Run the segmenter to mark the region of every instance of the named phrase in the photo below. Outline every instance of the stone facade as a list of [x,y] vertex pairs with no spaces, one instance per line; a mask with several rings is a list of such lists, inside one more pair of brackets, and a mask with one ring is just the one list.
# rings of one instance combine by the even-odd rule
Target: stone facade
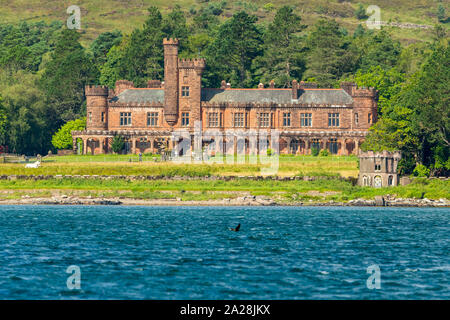
[[400,151],[392,152],[384,151],[380,153],[378,152],[369,151],[360,153],[359,156],[360,164],[359,162],[360,170],[358,180],[358,184],[361,186],[383,187],[390,186],[397,186],[399,181],[397,170],[398,162],[401,158]]
[[[277,129],[280,133],[279,147],[281,153],[310,154],[313,147],[319,149],[328,149],[331,153],[340,155],[357,154],[370,126],[377,120],[377,91],[372,88],[359,88],[353,83],[342,83],[340,89],[319,89],[312,83],[298,82],[294,80],[291,88],[275,89],[273,81],[267,86],[261,84],[255,89],[231,88],[230,84],[222,81],[221,88],[201,88],[201,81],[205,63],[205,59],[178,59],[178,39],[163,39],[165,68],[164,82],[149,79],[147,88],[135,88],[131,81],[123,80],[117,81],[114,90],[104,86],[86,86],[85,91],[87,99],[87,130],[72,132],[74,151],[77,147],[76,139],[81,138],[83,142],[83,153],[98,154],[111,152],[112,138],[116,135],[122,135],[126,141],[126,153],[144,153],[161,151],[163,146],[173,148],[178,143],[171,140],[172,131],[179,129],[184,129],[193,134],[195,122],[200,121],[202,125],[202,130],[212,129],[226,132],[255,130],[266,131],[270,137],[271,130]],[[219,146],[216,151],[227,151]],[[246,140],[245,149],[251,147]],[[210,142],[204,141],[204,145]]]

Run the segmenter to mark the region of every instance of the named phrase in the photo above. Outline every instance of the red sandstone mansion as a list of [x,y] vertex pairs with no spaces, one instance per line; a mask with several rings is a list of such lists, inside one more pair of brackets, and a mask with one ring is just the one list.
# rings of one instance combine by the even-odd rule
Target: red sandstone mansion
[[[90,154],[112,153],[111,146],[114,135],[121,135],[125,139],[126,153],[154,153],[159,151],[162,144],[173,149],[178,141],[171,141],[172,132],[178,129],[184,129],[194,134],[194,123],[201,121],[202,130],[214,129],[226,132],[249,130],[265,131],[270,137],[270,131],[279,130],[279,150],[281,154],[310,154],[312,148],[327,149],[333,154],[345,155],[358,153],[359,146],[367,134],[369,127],[377,120],[377,93],[374,88],[358,88],[354,83],[342,83],[340,89],[318,89],[314,84],[294,81],[291,88],[274,88],[273,80],[266,88],[262,83],[255,89],[232,88],[223,80],[221,88],[201,88],[201,79],[205,64],[205,59],[178,59],[178,39],[164,39],[164,82],[149,79],[147,88],[135,88],[132,82],[124,80],[117,81],[114,91],[104,86],[86,86],[85,91],[87,99],[87,122],[86,131],[72,131],[74,151],[77,147],[76,139],[81,138],[83,142],[83,152]],[[203,141],[203,145],[207,145],[211,141]],[[224,149],[228,142],[224,140]]]

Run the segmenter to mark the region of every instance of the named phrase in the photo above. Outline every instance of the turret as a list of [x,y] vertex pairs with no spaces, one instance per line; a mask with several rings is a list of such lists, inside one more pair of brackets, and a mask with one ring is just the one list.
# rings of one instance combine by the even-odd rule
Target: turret
[[108,86],[99,86],[89,85],[85,87],[86,102],[87,110],[87,126],[86,126],[88,130],[106,130],[107,128],[108,102],[107,102],[109,91]]
[[165,38],[163,41],[164,49],[164,94],[165,98],[164,105],[164,116],[166,121],[170,126],[174,126],[176,124],[178,117],[178,88],[179,84],[178,77],[178,39],[169,39]]
[[189,111],[190,126],[194,125],[195,121],[202,121],[201,102],[201,80],[203,71],[205,67],[205,60],[200,58],[196,59],[178,59],[179,77],[179,90],[180,94],[179,99],[179,106],[182,110]]
[[378,91],[372,87],[368,88],[364,87],[358,87],[355,83],[349,82],[342,82],[340,85],[343,90],[352,97],[353,101],[353,111],[352,128],[359,129],[368,129],[371,125],[377,121],[377,116],[378,112],[377,107],[378,95]]

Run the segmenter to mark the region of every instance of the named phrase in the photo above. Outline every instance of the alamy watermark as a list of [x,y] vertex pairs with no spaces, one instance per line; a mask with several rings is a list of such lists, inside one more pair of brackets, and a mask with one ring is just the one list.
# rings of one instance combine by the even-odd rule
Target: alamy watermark
[[379,266],[375,264],[374,264],[367,267],[367,273],[370,274],[366,282],[367,288],[372,290],[373,289],[381,289],[381,271]]
[[174,144],[171,150],[171,160],[180,163],[202,163],[233,164],[261,164],[261,174],[266,175],[273,175],[278,172],[279,164],[279,145],[280,135],[279,130],[275,129],[267,130],[257,130],[253,129],[245,130],[228,130],[208,129],[204,131],[202,129],[201,121],[195,121],[193,134],[185,129],[178,129],[172,132],[170,139]]
[[71,274],[67,279],[66,284],[68,289],[71,290],[80,290],[81,288],[81,270],[79,266],[75,265],[71,265],[66,269],[66,273]]
[[72,5],[68,7],[66,12],[70,15],[67,20],[67,28],[70,29],[81,29],[81,11],[79,6],[75,5]]

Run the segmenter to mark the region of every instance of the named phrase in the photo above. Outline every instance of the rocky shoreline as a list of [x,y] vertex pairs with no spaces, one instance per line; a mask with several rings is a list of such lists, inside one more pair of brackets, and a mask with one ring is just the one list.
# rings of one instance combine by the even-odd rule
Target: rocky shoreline
[[355,199],[347,202],[325,201],[293,201],[287,202],[274,200],[270,198],[262,196],[247,196],[231,199],[227,198],[218,200],[205,200],[183,201],[179,198],[173,199],[153,199],[149,200],[145,199],[119,198],[103,198],[81,197],[63,195],[44,198],[26,196],[19,199],[8,199],[0,200],[0,205],[126,205],[130,206],[134,205],[145,206],[359,206],[414,207],[450,207],[450,200],[444,199],[435,200],[424,198],[424,199],[384,197],[378,196],[373,199]]

